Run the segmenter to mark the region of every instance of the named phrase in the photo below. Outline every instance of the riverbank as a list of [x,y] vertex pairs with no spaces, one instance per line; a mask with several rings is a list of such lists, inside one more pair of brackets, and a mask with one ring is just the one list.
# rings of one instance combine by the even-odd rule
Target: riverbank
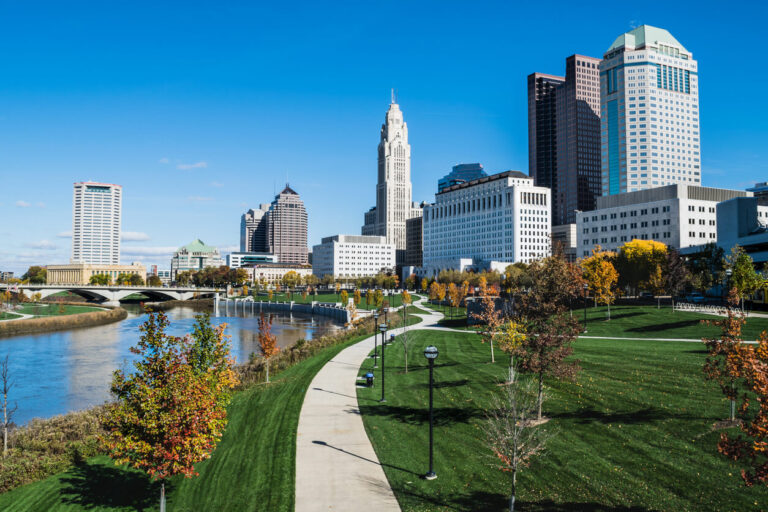
[[[292,511],[294,501],[296,432],[299,414],[306,390],[319,369],[344,347],[370,336],[374,331],[374,320],[368,317],[352,328],[298,343],[281,351],[271,362],[271,385],[264,384],[264,367],[262,359],[236,367],[242,383],[228,409],[229,423],[222,440],[210,459],[195,466],[200,476],[193,479],[173,478],[166,485],[169,495],[169,508],[196,510],[233,510],[261,508],[267,510]],[[157,501],[157,488],[146,475],[122,466],[118,467],[105,455],[87,458],[93,453],[82,451],[80,458],[58,459],[61,464],[50,464],[48,472],[23,472],[31,477],[25,486],[0,495],[0,510],[65,510],[108,509],[116,503],[122,504],[122,510],[143,510]],[[22,471],[25,463],[10,458],[0,462],[0,482],[10,478],[4,471]],[[76,442],[90,447],[88,438],[72,440],[59,451],[65,454],[73,450]],[[67,438],[63,433],[51,433],[51,439]],[[402,318],[398,315],[391,317],[393,325],[401,323]],[[62,418],[88,413],[93,410],[63,416]],[[56,419],[39,420],[43,425]],[[249,479],[238,478],[243,474],[252,475]],[[64,472],[61,463],[71,468]],[[409,317],[408,322],[418,321],[415,317]]]
[[175,300],[169,300],[161,302],[157,302],[145,303],[145,306],[153,311],[164,311],[179,306],[186,306],[201,310],[212,310],[214,302],[213,298],[205,298],[203,299]]
[[[27,318],[15,320],[0,322],[0,337],[4,337],[28,334],[40,333],[96,326],[124,320],[127,316],[127,311],[118,306],[99,306],[102,310],[74,314],[45,317]],[[67,302],[60,305],[67,306],[84,306],[93,307],[94,304]]]

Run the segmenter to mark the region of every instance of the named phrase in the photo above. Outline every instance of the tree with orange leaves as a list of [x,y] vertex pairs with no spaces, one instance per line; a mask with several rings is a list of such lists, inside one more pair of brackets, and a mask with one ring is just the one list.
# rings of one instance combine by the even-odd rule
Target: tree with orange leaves
[[483,287],[484,292],[481,298],[481,313],[472,313],[472,318],[485,325],[484,329],[478,332],[483,343],[488,342],[490,346],[491,358],[491,363],[495,363],[494,348],[494,340],[498,334],[502,321],[502,313],[496,309],[496,297],[498,294],[498,290],[495,286],[489,287]]
[[280,349],[277,345],[277,339],[276,335],[272,334],[271,329],[273,319],[272,315],[266,317],[262,311],[258,320],[258,339],[262,354],[265,360],[266,379],[266,383],[270,383],[269,376],[270,359],[279,352]]
[[739,300],[739,293],[734,288],[729,295],[729,305],[726,318],[717,322],[711,322],[722,326],[721,339],[705,340],[710,354],[707,358],[704,369],[708,379],[716,380],[720,385],[722,391],[731,402],[731,422],[739,425],[740,433],[721,432],[718,451],[732,460],[744,463],[747,467],[742,469],[741,475],[746,485],[762,484],[768,486],[768,336],[764,330],[761,334],[756,346],[743,343],[741,339],[741,330],[745,321],[743,315],[737,311]]
[[207,315],[199,318],[192,336],[181,338],[167,335],[168,320],[164,313],[149,313],[148,319],[140,328],[142,334],[137,345],[130,351],[140,356],[131,375],[120,369],[114,372],[111,390],[117,401],[109,405],[101,423],[106,432],[101,440],[117,464],[126,464],[146,472],[154,479],[161,480],[161,511],[165,505],[165,479],[181,474],[187,477],[197,476],[193,465],[210,457],[222,435],[227,423],[226,407],[231,397],[231,390],[238,381],[233,369],[234,361],[228,357],[229,347],[224,324],[213,328]]

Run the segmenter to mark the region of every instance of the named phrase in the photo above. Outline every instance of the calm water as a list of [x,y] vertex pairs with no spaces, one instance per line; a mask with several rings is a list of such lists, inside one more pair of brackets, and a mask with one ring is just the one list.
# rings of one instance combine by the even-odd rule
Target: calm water
[[[13,419],[19,425],[35,417],[48,417],[100,404],[109,399],[109,386],[113,369],[130,366],[130,362],[135,356],[128,351],[139,339],[138,327],[143,321],[139,306],[125,305],[130,314],[125,321],[101,326],[42,334],[0,338],[0,358],[8,354],[10,370],[15,384],[9,395],[11,403],[16,402],[18,408]],[[240,312],[234,313],[230,310],[229,317],[222,311],[211,319],[214,324],[228,323],[226,333],[231,336],[231,353],[238,362],[246,361],[251,353],[259,353],[257,337],[257,317]],[[339,328],[330,318],[320,316],[286,315],[274,317],[273,330],[282,348],[301,338],[310,339]],[[191,332],[196,311],[187,307],[176,307],[166,312],[171,322],[169,334],[181,335]]]

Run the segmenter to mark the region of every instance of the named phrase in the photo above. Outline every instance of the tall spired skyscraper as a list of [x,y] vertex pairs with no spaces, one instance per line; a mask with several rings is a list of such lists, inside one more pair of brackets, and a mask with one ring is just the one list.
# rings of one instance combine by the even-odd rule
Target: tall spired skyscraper
[[386,243],[395,245],[397,263],[401,264],[405,255],[406,242],[405,223],[407,219],[421,215],[421,208],[412,201],[411,168],[410,146],[408,142],[408,130],[393,90],[390,106],[385,117],[385,121],[381,128],[378,150],[378,182],[376,188],[376,206],[370,209],[365,215],[362,235],[386,236]]

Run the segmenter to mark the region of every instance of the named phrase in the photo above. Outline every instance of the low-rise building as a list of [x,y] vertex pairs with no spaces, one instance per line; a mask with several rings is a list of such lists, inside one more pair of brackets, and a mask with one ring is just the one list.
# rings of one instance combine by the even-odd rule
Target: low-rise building
[[234,252],[226,255],[226,265],[233,269],[240,268],[249,265],[261,263],[274,263],[278,261],[275,255],[270,253],[256,252]]
[[[604,250],[615,251],[625,243],[634,239],[655,240],[677,249],[717,241],[717,219],[716,208],[718,203],[738,197],[751,197],[751,192],[677,184],[619,194],[598,197],[596,210],[577,213],[578,257],[588,256],[597,244]],[[768,210],[768,206],[759,208]]]
[[375,275],[383,271],[390,271],[394,269],[396,262],[395,244],[387,244],[385,236],[340,235],[322,238],[321,244],[313,246],[313,273],[320,278],[326,275],[331,275],[336,278],[341,277],[355,278]]
[[92,276],[101,275],[107,275],[113,283],[121,274],[134,275],[138,275],[144,281],[146,281],[146,268],[140,263],[135,262],[128,265],[117,265],[76,263],[56,265],[48,265],[46,283],[56,285],[85,285],[90,284],[90,280]]
[[10,280],[14,278],[14,272],[10,271],[0,271],[0,282],[5,282]]
[[528,262],[550,254],[551,212],[551,197],[549,188],[534,186],[532,178],[518,171],[508,171],[448,187],[435,195],[435,203],[424,207],[423,224],[423,265],[416,273],[421,276],[435,276],[443,269],[468,270],[503,270],[508,265],[515,262]]
[[289,272],[294,271],[303,280],[307,276],[312,274],[312,267],[307,264],[273,263],[258,263],[240,267],[248,273],[250,282],[263,283],[269,286],[274,286],[282,283],[283,277]]
[[188,271],[197,271],[209,267],[218,267],[224,265],[224,260],[222,259],[218,248],[204,244],[200,239],[198,239],[178,249],[174,254],[171,261],[171,275],[174,282],[179,272]]

